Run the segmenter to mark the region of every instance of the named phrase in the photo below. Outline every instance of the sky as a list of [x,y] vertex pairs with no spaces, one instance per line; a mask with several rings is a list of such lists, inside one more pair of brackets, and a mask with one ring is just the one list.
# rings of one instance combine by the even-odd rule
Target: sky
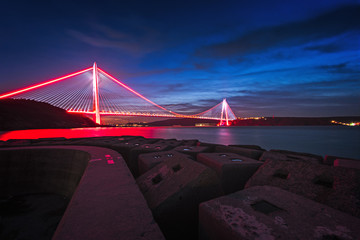
[[238,117],[266,116],[360,116],[360,0],[256,0],[220,1],[216,0],[196,1],[180,0],[152,1],[148,0],[114,1],[80,1],[56,0],[30,1],[4,0],[2,4],[0,46],[0,93],[6,92],[51,79],[89,67],[96,61],[98,66],[154,102],[175,112],[187,114],[199,113],[214,106],[225,98]]

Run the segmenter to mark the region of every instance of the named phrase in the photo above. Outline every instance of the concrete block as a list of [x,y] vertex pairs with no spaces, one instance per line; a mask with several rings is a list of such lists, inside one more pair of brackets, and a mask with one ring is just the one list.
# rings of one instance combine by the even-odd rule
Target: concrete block
[[108,136],[104,137],[98,137],[84,138],[80,138],[70,139],[74,145],[82,145],[93,146],[110,147],[110,149],[112,145],[115,145],[120,143],[127,142],[134,140],[139,140],[144,138],[140,136]]
[[245,185],[248,180],[263,163],[260,161],[256,160],[233,153],[200,153],[197,157],[197,161],[215,170],[221,181],[223,192],[227,194],[243,189]]
[[335,160],[341,157],[336,156],[328,155],[327,155],[324,157],[323,164],[325,164],[331,166],[333,165]]
[[155,144],[144,144],[131,149],[128,155],[125,160],[130,170],[136,179],[139,175],[139,171],[138,167],[139,165],[138,160],[138,156],[141,154],[145,153],[156,152],[165,151],[173,148],[173,147],[163,143],[164,144],[153,143]]
[[273,149],[262,156],[261,155],[261,160],[264,161],[268,159],[273,159],[280,158],[280,160],[284,160],[291,161],[291,160],[296,161],[305,161],[315,163],[323,163],[323,158],[322,156],[306,153],[302,153],[284,150],[273,150]]
[[266,150],[257,145],[228,145],[231,147],[238,147],[252,149],[264,151],[266,151]]
[[4,145],[7,146],[24,146],[31,145],[31,140],[29,139],[10,139],[6,141]]
[[134,139],[128,140],[127,140],[112,144],[111,145],[111,149],[113,149],[120,153],[125,159],[125,161],[129,154],[131,149],[138,147],[145,144],[149,144],[153,143],[157,141],[157,139],[156,139],[137,138]]
[[182,144],[182,142],[175,139],[164,139],[160,140],[154,143],[159,144],[165,144],[169,146],[170,147],[174,148]]
[[278,187],[327,205],[355,216],[360,217],[360,170],[338,167],[333,167],[321,164],[315,164],[310,162],[298,161],[289,161],[267,160],[247,182],[245,188],[256,186],[269,185]]
[[197,146],[199,143],[199,141],[195,139],[192,139],[188,140],[184,140],[180,141],[183,143],[180,145],[187,146]]
[[161,163],[170,159],[177,159],[180,161],[183,159],[193,159],[188,155],[186,155],[176,151],[172,150],[173,151],[168,151],[154,152],[150,153],[140,154],[138,158],[139,171],[139,175],[141,175],[148,171],[157,165]]
[[196,156],[200,153],[206,152],[210,152],[210,147],[206,146],[179,146],[175,148],[172,150],[176,151],[192,156],[195,160],[196,158]]
[[197,162],[187,159],[171,159],[156,166],[138,178],[137,183],[153,213],[154,217],[161,229],[167,239],[197,239],[198,217],[198,205],[202,202],[220,196],[222,193],[220,183],[215,171]]
[[215,151],[218,152],[230,152],[238,154],[242,156],[243,156],[258,160],[261,156],[263,154],[264,150],[255,149],[242,147],[226,146],[217,146]]
[[357,159],[347,158],[337,156],[327,155],[326,155],[323,161],[323,164],[330,165],[328,166],[333,166],[336,159],[344,159],[351,160],[355,160]]
[[360,170],[360,160],[343,159],[339,158],[334,161],[334,166],[336,167],[340,167],[356,169]]
[[261,187],[254,187],[202,203],[199,208],[200,239],[205,240],[215,240],[219,239],[234,240],[242,239],[246,240],[261,239],[272,240],[279,239],[294,240],[302,239],[307,240],[344,239],[359,239],[360,233],[360,219],[351,216],[316,202],[278,188],[267,186]]
[[196,145],[199,146],[204,146],[208,147],[210,152],[215,152],[216,148],[220,146],[225,146],[223,145],[218,144],[206,143],[200,142]]

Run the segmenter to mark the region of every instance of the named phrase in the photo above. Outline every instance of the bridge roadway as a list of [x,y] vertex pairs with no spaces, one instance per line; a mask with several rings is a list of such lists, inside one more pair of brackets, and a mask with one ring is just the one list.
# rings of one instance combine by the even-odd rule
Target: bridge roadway
[[[158,226],[154,220],[145,200],[125,162],[121,155],[117,152],[107,148],[88,146],[64,146],[59,146],[18,147],[4,148],[0,148],[0,154],[2,151],[37,150],[48,150],[53,149],[61,151],[68,150],[76,150],[85,152],[90,154],[87,166],[64,214],[53,237],[54,240],[73,239],[160,239],[165,239]],[[46,182],[51,178],[58,177],[50,174],[44,177],[43,181]],[[20,168],[24,164],[20,164]]]
[[[189,118],[200,119],[217,120],[221,120],[221,117],[210,117],[195,115],[185,115],[174,113],[173,115],[171,114],[161,114],[151,113],[131,112],[108,112],[100,111],[100,115],[108,115],[113,116],[111,115],[120,116],[132,116],[151,117],[155,117],[174,118]],[[69,110],[66,112],[72,113],[91,114],[96,114],[92,111],[87,111],[73,110]]]

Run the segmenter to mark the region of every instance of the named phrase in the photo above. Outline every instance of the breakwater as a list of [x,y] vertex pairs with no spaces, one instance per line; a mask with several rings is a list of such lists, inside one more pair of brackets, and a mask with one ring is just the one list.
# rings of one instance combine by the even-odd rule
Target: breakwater
[[[10,203],[12,198],[31,189],[31,193],[55,193],[72,198],[54,235],[54,239],[98,239],[106,235],[110,239],[116,239],[120,235],[125,239],[276,239],[355,239],[360,233],[357,227],[360,223],[360,171],[359,160],[349,159],[338,156],[324,156],[280,150],[267,150],[255,145],[221,145],[189,140],[163,139],[132,136],[114,136],[110,137],[78,138],[69,139],[61,138],[26,139],[9,140],[0,142],[0,156],[2,171],[10,173],[2,175],[1,181],[8,197],[1,204]],[[24,179],[24,174],[28,180],[38,179],[23,189],[19,182],[11,179]],[[82,153],[65,154],[70,149]],[[50,179],[49,186],[40,179]],[[64,160],[57,160],[62,153]],[[53,174],[49,174],[49,169],[53,169]],[[43,171],[48,173],[41,178]],[[42,154],[33,154],[39,150]]]

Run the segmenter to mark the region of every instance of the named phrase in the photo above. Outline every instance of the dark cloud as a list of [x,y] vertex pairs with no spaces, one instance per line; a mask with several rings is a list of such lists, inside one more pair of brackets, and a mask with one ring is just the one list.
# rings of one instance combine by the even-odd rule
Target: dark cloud
[[183,103],[181,104],[172,104],[162,105],[166,108],[172,111],[177,113],[190,115],[192,114],[196,114],[202,112],[204,108],[200,106],[190,103]]
[[163,92],[168,93],[176,92],[180,92],[185,91],[183,90],[187,88],[185,84],[181,83],[176,83],[174,84],[168,84],[164,86],[163,86],[159,89],[159,93]]
[[214,64],[212,63],[208,63],[202,62],[200,63],[198,62],[193,64],[195,69],[198,70],[209,70],[213,68],[214,66]]
[[66,32],[74,38],[93,47],[104,48],[111,48],[136,57],[145,55],[159,49],[160,45],[159,33],[153,29],[146,27],[141,27],[142,25],[134,27],[131,32],[124,30],[116,29],[107,25],[99,24],[91,24],[91,31],[85,31],[87,32],[71,29]]
[[157,76],[168,73],[174,73],[181,72],[185,70],[185,68],[180,67],[178,68],[164,68],[160,69],[144,70],[139,70],[135,72],[131,72],[125,71],[124,72],[122,75],[123,78],[131,78],[148,76],[155,75]]
[[345,62],[347,63],[332,64],[326,65],[322,65],[318,66],[318,68],[326,71],[330,73],[340,73],[349,74],[351,73],[356,74],[356,73],[360,74],[360,69],[358,68],[352,68],[349,63],[350,62]]
[[[274,116],[272,115],[281,116],[326,116],[343,115],[352,116],[360,114],[360,110],[358,107],[359,97],[354,95],[344,96],[310,96],[306,95],[302,96],[291,96],[282,92],[278,92],[282,95],[274,96],[278,93],[270,92],[262,92],[257,95],[242,97],[233,97],[228,99],[229,104],[237,116]],[[237,104],[231,104],[233,103],[239,103]]]
[[226,57],[257,52],[265,50],[273,47],[286,46],[293,46],[313,41],[338,35],[348,31],[356,30],[360,29],[360,5],[355,5],[353,6],[346,6],[338,9],[304,21],[285,24],[272,27],[263,28],[246,33],[238,38],[227,42],[212,45],[201,48],[196,52],[196,55],[206,57]]
[[316,81],[315,82],[301,83],[295,84],[294,87],[303,88],[307,87],[308,88],[312,88],[310,89],[316,90],[319,88],[323,89],[322,90],[330,88],[335,88],[350,87],[348,88],[356,87],[360,87],[360,81],[357,79],[336,79],[336,80]]
[[309,46],[304,48],[305,50],[316,51],[322,53],[332,53],[337,52],[342,49],[339,45],[332,43],[331,44],[327,44],[317,45]]

